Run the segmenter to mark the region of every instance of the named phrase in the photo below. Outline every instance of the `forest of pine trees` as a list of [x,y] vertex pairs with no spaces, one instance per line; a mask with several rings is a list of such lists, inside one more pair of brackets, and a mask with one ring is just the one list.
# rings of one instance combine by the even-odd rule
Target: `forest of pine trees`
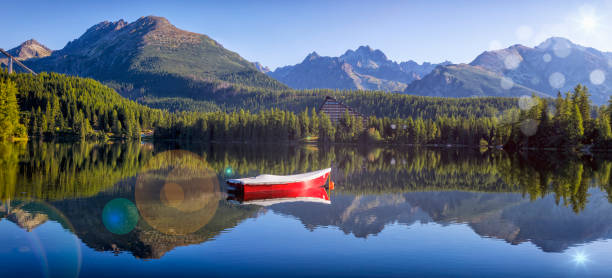
[[[75,77],[52,73],[43,73],[36,76],[28,74],[10,74],[0,71],[0,140],[25,137],[86,139],[91,138],[139,138],[143,132],[153,130],[156,139],[175,139],[195,141],[306,141],[356,143],[491,145],[503,145],[508,149],[541,148],[578,148],[607,149],[612,147],[611,107],[596,107],[591,105],[588,89],[580,84],[563,96],[560,92],[555,100],[535,96],[518,99],[506,98],[433,98],[364,91],[347,91],[313,90],[295,91],[296,95],[274,92],[256,96],[247,101],[244,109],[218,109],[217,103],[210,101],[195,101],[209,108],[190,112],[172,112],[148,107],[122,97],[112,89],[92,79]],[[365,119],[355,118],[347,113],[335,124],[326,115],[316,110],[325,97],[321,94],[331,94],[369,116]],[[294,109],[280,109],[276,106],[283,101],[287,104],[295,100]],[[191,103],[169,98],[176,107],[190,107]]]
[[319,107],[325,96],[330,96],[344,103],[365,114],[379,117],[406,118],[410,117],[415,118],[420,117],[433,119],[440,116],[455,117],[494,117],[500,112],[517,106],[517,99],[504,97],[451,98],[419,96],[379,91],[353,90],[314,89],[300,90],[270,90],[241,86],[231,86],[231,87],[216,89],[215,94],[208,94],[194,95],[189,98],[181,97],[166,97],[132,96],[139,102],[151,107],[168,110],[172,112],[191,111],[207,112],[248,110],[252,112],[274,108],[296,112],[300,112],[308,108]]
[[[256,148],[243,144],[181,144],[181,154],[192,154],[184,157],[182,167],[200,167],[205,164],[223,179],[238,176],[245,176],[264,169],[271,174],[286,175],[305,172],[332,166],[336,168],[335,177],[338,192],[354,194],[373,193],[378,194],[433,190],[465,190],[483,192],[519,192],[533,200],[552,195],[558,205],[570,206],[577,213],[585,208],[591,188],[598,187],[612,202],[612,186],[610,182],[612,162],[602,157],[582,156],[569,153],[553,153],[549,155],[530,153],[526,155],[502,152],[481,152],[471,149],[409,148],[386,148],[340,145],[331,145],[318,148],[308,148],[287,144],[263,144]],[[168,161],[168,157],[177,146],[173,143],[163,142],[153,145],[142,145],[137,142],[127,142],[123,144],[98,144],[91,142],[79,142],[75,144],[59,144],[35,141],[28,144],[0,142],[0,166],[4,171],[0,178],[0,200],[26,197],[52,201],[93,196],[102,191],[109,191],[120,181],[149,170],[156,169]],[[228,167],[234,170],[230,173],[225,172]]]
[[612,133],[610,129],[611,105],[607,107],[595,107],[590,103],[588,88],[578,84],[572,92],[568,92],[563,96],[560,92],[555,99],[548,99],[532,96],[519,112],[513,116],[517,118],[509,123],[500,123],[497,129],[510,129],[511,133],[507,147],[512,148],[572,148],[582,146],[592,146],[596,149],[605,149],[612,146]]
[[237,112],[185,113],[171,115],[168,125],[160,125],[154,130],[157,138],[190,140],[195,141],[293,141],[317,138],[320,142],[367,143],[426,144],[447,144],[478,145],[483,139],[492,144],[502,145],[507,139],[510,133],[496,129],[496,118],[471,118],[441,117],[435,120],[420,118],[379,118],[372,116],[364,120],[349,115],[348,110],[337,123],[332,123],[328,116],[313,109],[307,109],[299,113],[275,109],[253,113],[242,110]]
[[[14,126],[13,131],[3,128],[2,130],[17,136],[24,136],[27,129],[27,135],[44,138],[67,137],[85,138],[110,136],[126,138],[138,138],[142,130],[151,129],[159,123],[167,113],[160,110],[152,109],[124,98],[113,90],[92,79],[75,77],[52,73],[42,73],[36,76],[28,74],[13,74],[9,75],[4,70],[0,74],[0,82],[3,105],[14,108],[4,110],[9,115],[0,119],[2,125]],[[18,94],[18,103],[14,98]],[[15,113],[15,106],[19,110]]]

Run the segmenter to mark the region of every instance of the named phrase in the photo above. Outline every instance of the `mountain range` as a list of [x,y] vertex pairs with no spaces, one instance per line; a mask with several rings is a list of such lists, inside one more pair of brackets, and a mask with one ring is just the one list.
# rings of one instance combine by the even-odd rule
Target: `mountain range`
[[115,89],[124,96],[135,98],[146,96],[159,97],[181,97],[207,100],[212,96],[219,97],[237,87],[254,87],[270,90],[328,88],[341,89],[377,90],[427,96],[452,97],[492,96],[515,97],[534,94],[544,96],[553,96],[570,90],[580,82],[589,88],[594,104],[606,104],[612,92],[612,54],[576,44],[564,38],[553,37],[534,47],[529,47],[517,44],[504,49],[483,52],[468,64],[435,63],[396,62],[389,59],[382,51],[364,45],[336,57],[321,56],[312,51],[300,64],[280,67],[273,71],[259,63],[248,61],[207,36],[179,29],[163,17],[147,16],[130,23],[121,20],[113,22],[105,21],[91,27],[80,37],[70,42],[62,49],[53,51],[32,39],[8,51],[36,71],[51,71],[93,78],[101,81]]
[[564,38],[552,37],[535,47],[529,47],[521,45],[514,45],[504,49],[484,52],[478,56],[470,64],[449,65],[438,67],[427,76],[408,85],[404,93],[431,96],[468,97],[473,96],[515,96],[535,94],[554,96],[559,92],[567,92],[579,83],[588,86],[593,102],[597,104],[606,104],[612,92],[612,53],[578,45]]
[[89,28],[83,35],[67,44],[64,48],[52,52],[50,56],[26,60],[26,64],[36,71],[50,71],[95,78],[108,84],[125,95],[143,94],[158,96],[180,96],[196,97],[200,94],[211,92],[216,88],[224,88],[234,85],[242,85],[273,89],[287,88],[286,86],[262,73],[251,63],[236,53],[228,50],[208,36],[178,29],[165,18],[152,16],[147,16],[130,23],[121,20],[114,22],[104,21]]
[[389,60],[382,51],[373,49],[369,46],[361,46],[355,50],[347,50],[343,55],[336,57],[319,56],[316,52],[309,53],[300,64],[278,68],[274,71],[267,72],[267,74],[295,89],[307,89],[320,88],[343,89],[378,90],[402,92],[410,82],[422,78],[437,66],[450,64],[450,62],[445,62],[441,64],[435,64],[427,63],[419,64],[413,61],[399,63]]

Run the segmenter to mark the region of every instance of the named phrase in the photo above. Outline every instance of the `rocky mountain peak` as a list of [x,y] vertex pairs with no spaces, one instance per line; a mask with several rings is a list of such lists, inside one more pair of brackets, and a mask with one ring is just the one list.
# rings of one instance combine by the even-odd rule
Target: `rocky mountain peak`
[[304,62],[309,61],[311,61],[317,59],[321,57],[316,51],[311,52],[313,53],[308,54],[304,60]]
[[39,45],[42,46],[42,44],[41,44],[37,41],[34,39],[32,38],[22,43],[20,46]]
[[24,60],[32,58],[39,58],[49,56],[53,51],[40,43],[34,39],[31,39],[24,42],[18,46],[14,48],[9,50],[8,52],[15,57],[21,60]]
[[[94,78],[103,81],[115,81],[128,82],[139,90],[145,90],[151,94],[168,96],[187,95],[203,87],[212,82],[223,82],[243,85],[280,88],[287,87],[259,72],[252,63],[246,60],[236,53],[228,50],[208,36],[180,29],[171,24],[166,18],[155,16],[146,16],[129,23],[123,20],[101,22],[91,27],[80,37],[72,41],[49,57],[28,61],[26,64],[36,71],[51,71]],[[173,80],[182,87],[163,88],[168,75],[172,75]],[[188,85],[195,81],[198,86]],[[235,73],[240,73],[240,78],[236,77]]]
[[377,51],[381,52],[379,51],[381,50],[376,50],[372,48],[368,45],[364,45],[366,46],[360,46],[353,52],[361,54],[370,55]]
[[253,64],[257,70],[258,70],[263,73],[267,73],[271,71],[267,66],[263,66],[261,63],[257,62],[253,62]]
[[126,26],[128,23],[122,19],[119,20],[114,22],[108,21],[104,21],[97,24],[91,27],[87,30],[85,34],[90,33],[104,32],[113,31],[119,30]]
[[376,50],[372,48],[368,45],[364,46],[360,46],[355,50],[347,50],[344,55],[340,56],[340,58],[350,63],[355,64],[359,62],[362,64],[369,64],[369,61],[373,61],[375,63],[379,63],[390,62],[382,51],[377,49]]
[[151,15],[149,16],[140,17],[140,18],[134,22],[134,25],[140,26],[161,27],[172,27],[176,28],[164,17],[154,16]]
[[536,48],[543,49],[549,49],[555,47],[555,45],[562,45],[572,47],[576,46],[573,42],[568,39],[561,37],[552,37],[547,39],[538,45]]
[[322,88],[341,89],[359,89],[380,90],[398,92],[403,91],[408,83],[421,78],[435,68],[436,64],[424,63],[420,65],[413,61],[407,63],[399,64],[388,59],[386,55],[381,51],[367,45],[358,47],[354,50],[350,49],[338,57],[321,57],[315,52],[311,53],[299,64],[277,68],[275,71],[266,73],[293,88],[300,89]]

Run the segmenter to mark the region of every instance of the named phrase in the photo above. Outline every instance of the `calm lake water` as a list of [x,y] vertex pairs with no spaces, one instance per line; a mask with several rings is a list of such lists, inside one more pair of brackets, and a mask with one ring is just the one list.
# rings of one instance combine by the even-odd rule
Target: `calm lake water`
[[[612,191],[610,181],[612,161],[601,157],[548,154],[510,155],[502,151],[458,149],[410,149],[231,144],[227,145],[193,145],[134,143],[93,144],[30,143],[21,145],[0,145],[0,277],[148,277],[211,276],[235,277],[268,276],[355,276],[540,277],[612,277]],[[224,183],[225,179],[267,174],[294,174],[327,168],[331,167],[335,189],[323,188],[309,195],[310,202],[285,202],[264,206],[244,204]]]

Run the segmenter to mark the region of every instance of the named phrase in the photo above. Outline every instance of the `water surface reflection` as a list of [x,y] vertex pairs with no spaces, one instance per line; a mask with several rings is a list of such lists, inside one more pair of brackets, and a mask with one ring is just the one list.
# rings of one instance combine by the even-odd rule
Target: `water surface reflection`
[[[496,150],[481,151],[464,149],[361,149],[353,147],[210,145],[184,146],[128,143],[71,145],[50,143],[30,143],[16,145],[0,144],[1,185],[0,190],[0,232],[13,238],[17,233],[13,226],[29,234],[51,232],[37,242],[40,247],[51,246],[54,239],[71,235],[82,243],[55,251],[48,248],[38,248],[50,263],[66,253],[73,254],[72,271],[81,272],[80,261],[84,262],[83,273],[94,270],[91,251],[115,256],[126,254],[134,258],[157,259],[161,268],[170,252],[186,259],[178,247],[189,246],[199,249],[216,247],[204,243],[246,233],[251,235],[225,242],[223,254],[234,254],[234,263],[242,263],[256,275],[258,267],[237,257],[253,243],[241,241],[252,235],[270,233],[277,236],[259,238],[269,246],[262,253],[263,257],[288,256],[278,249],[287,244],[282,238],[296,232],[292,223],[297,220],[310,235],[295,239],[315,247],[329,229],[342,231],[343,236],[328,244],[336,249],[348,248],[353,240],[368,240],[363,256],[392,255],[394,248],[382,249],[377,241],[397,237],[397,245],[409,248],[414,240],[425,239],[425,235],[417,233],[417,227],[435,224],[434,229],[452,231],[457,224],[468,227],[472,234],[491,242],[482,247],[492,252],[508,252],[525,244],[533,244],[538,250],[530,253],[546,265],[546,254],[572,252],[584,245],[600,246],[612,237],[612,187],[609,182],[612,162],[604,157],[547,155],[512,155]],[[263,173],[284,175],[306,172],[331,167],[336,190],[326,188],[280,196],[240,196],[228,189],[223,181],[228,178],[252,176]],[[12,249],[1,248],[0,258],[13,256],[34,245],[23,240]],[[457,238],[468,238],[454,251],[468,253],[474,243],[468,234],[454,232]],[[188,270],[221,263],[212,257],[198,266],[189,256]],[[24,256],[13,268],[41,265]],[[138,268],[124,256],[117,256],[123,267]],[[508,262],[505,274],[517,273]],[[440,250],[430,249],[417,251],[432,255]],[[338,265],[351,264],[342,257],[335,261]],[[263,225],[275,218],[273,227]],[[505,247],[496,246],[496,241],[504,241]],[[597,271],[610,270],[602,264]],[[68,268],[60,268],[59,273],[66,274]],[[321,199],[314,202],[296,198]],[[309,254],[312,250],[303,250],[302,256]],[[477,260],[465,255],[465,261]],[[398,234],[398,225],[405,229]],[[441,243],[449,238],[437,238]],[[262,225],[253,225],[260,219]],[[81,258],[81,248],[86,251]]]

